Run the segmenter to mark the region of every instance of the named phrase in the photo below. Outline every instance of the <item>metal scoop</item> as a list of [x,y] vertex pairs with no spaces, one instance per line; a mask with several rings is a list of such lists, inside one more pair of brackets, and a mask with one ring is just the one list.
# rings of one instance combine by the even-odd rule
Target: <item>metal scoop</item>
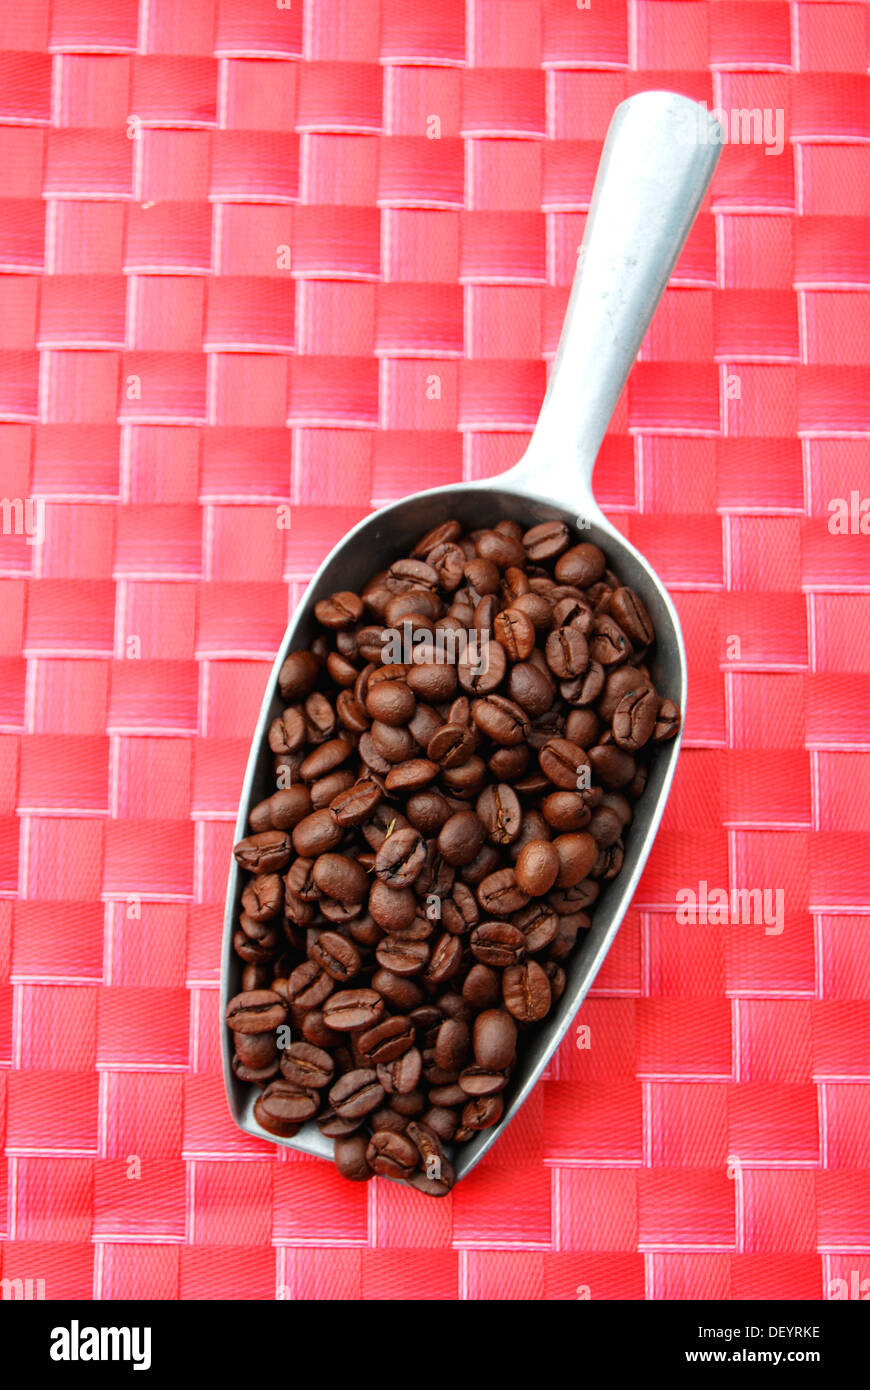
[[[277,686],[277,673],[290,650],[307,647],[316,634],[314,603],[337,590],[360,590],[375,572],[406,553],[428,529],[451,517],[473,530],[511,517],[527,527],[557,518],[603,549],[611,568],[643,599],[657,633],[649,664],[657,690],[686,709],[686,656],[678,619],[667,592],[652,568],[603,516],[590,487],[596,455],[639,348],[712,177],[720,150],[721,129],[704,107],[670,92],[645,92],[622,103],[616,110],[606,139],[558,351],[539,419],[523,458],[506,473],[484,481],[447,486],[414,495],[381,510],[356,525],[320,566],[287,630],[273,669],[252,744],[236,827],[236,840],[246,835],[249,810],[275,789],[267,728],[284,707]],[[623,871],[604,887],[592,910],[592,925],[566,965],[567,983],[563,996],[545,1020],[529,1034],[508,1088],[503,1118],[452,1154],[457,1180],[473,1168],[525,1100],[569,1028],[612,943],[638,883],[664,809],[679,750],[680,736],[658,748],[626,839]],[[233,1076],[231,1036],[222,1022],[225,1085],[233,1118],[246,1133],[329,1158],[333,1146],[311,1122],[292,1139],[276,1139],[253,1119],[254,1088]],[[229,880],[224,929],[221,1012],[240,988],[241,965],[232,948],[244,876],[233,862]]]

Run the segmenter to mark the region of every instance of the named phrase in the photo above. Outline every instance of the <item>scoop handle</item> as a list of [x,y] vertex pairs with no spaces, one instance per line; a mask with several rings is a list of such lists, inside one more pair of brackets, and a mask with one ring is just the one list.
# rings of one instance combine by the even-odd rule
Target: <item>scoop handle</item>
[[721,150],[722,128],[703,105],[676,94],[651,90],[632,97],[617,106],[606,137],[563,328],[545,399],[530,443],[520,463],[496,480],[576,507],[598,510],[591,489],[593,463],[640,346],[709,185]]

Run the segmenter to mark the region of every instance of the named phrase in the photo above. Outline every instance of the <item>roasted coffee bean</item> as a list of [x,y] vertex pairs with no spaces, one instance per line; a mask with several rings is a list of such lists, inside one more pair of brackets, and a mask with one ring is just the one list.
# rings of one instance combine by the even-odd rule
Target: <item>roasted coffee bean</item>
[[289,702],[304,699],[314,687],[320,668],[319,663],[313,655],[304,651],[297,651],[288,656],[280,668],[278,679],[278,684],[282,697]]
[[588,805],[581,794],[569,791],[557,791],[545,797],[542,803],[542,812],[548,824],[558,831],[568,831],[582,829],[589,823],[591,813]]
[[628,659],[631,654],[631,645],[629,639],[612,617],[603,615],[595,619],[589,642],[589,652],[591,659],[607,668],[615,666]]
[[501,970],[522,960],[525,954],[526,943],[522,932],[510,923],[501,921],[487,921],[479,924],[471,933],[470,946],[472,953],[477,961],[487,966]]
[[356,860],[337,853],[325,853],[318,856],[313,864],[312,875],[314,883],[320,892],[345,904],[359,904],[365,900],[369,886],[367,875]]
[[517,858],[515,872],[518,885],[522,891],[533,897],[540,897],[547,893],[555,884],[560,872],[560,856],[557,850],[557,844],[547,840],[532,840],[524,846]]
[[325,931],[320,934],[310,950],[310,958],[317,962],[332,979],[340,983],[344,983],[353,978],[360,970],[361,962],[359,951],[353,942],[335,932]]
[[555,689],[547,674],[531,662],[519,662],[511,668],[508,683],[508,693],[511,699],[521,707],[529,717],[535,718],[546,713],[553,705]]
[[558,558],[570,546],[570,533],[566,523],[557,520],[538,524],[524,533],[522,539],[526,554],[529,560],[536,564]]
[[679,709],[673,701],[663,698],[658,710],[653,736],[655,742],[663,742],[675,736],[680,727],[681,717]]
[[248,881],[242,893],[242,906],[247,917],[257,922],[265,922],[277,915],[283,906],[284,886],[278,874],[257,875]]
[[412,976],[420,974],[428,964],[430,957],[430,948],[425,941],[409,939],[407,935],[385,937],[378,943],[375,953],[378,963],[385,969],[398,976]]
[[551,995],[549,981],[541,966],[532,959],[521,964],[508,967],[502,975],[502,987],[504,1006],[515,1019],[525,1023],[537,1021],[546,1016],[551,1004]]
[[581,832],[559,835],[551,844],[558,857],[558,875],[555,886],[562,889],[571,887],[580,882],[586,877],[597,858],[598,848],[594,839],[589,833]]
[[588,759],[594,774],[605,787],[615,789],[627,785],[635,775],[636,765],[633,757],[614,743],[600,744],[589,750]]
[[369,912],[377,924],[387,932],[399,932],[411,926],[417,914],[417,902],[412,889],[391,888],[377,879],[371,886],[369,897]]
[[561,680],[573,679],[582,675],[589,663],[589,648],[586,638],[577,627],[559,627],[548,635],[545,650],[546,662],[553,674]]
[[526,953],[532,955],[550,946],[558,934],[560,920],[555,912],[548,904],[541,902],[535,902],[513,915],[512,922],[523,932],[526,942]]
[[408,1013],[423,1003],[425,997],[420,985],[410,978],[400,976],[385,968],[380,968],[373,974],[371,982],[372,986],[391,1009],[401,1012]]
[[338,846],[342,837],[342,828],[333,817],[330,810],[324,808],[313,812],[298,823],[292,831],[292,847],[299,856],[311,859]]
[[254,1104],[254,1117],[260,1125],[270,1133],[283,1137],[291,1137],[297,1133],[302,1123],[316,1114],[319,1104],[317,1093],[308,1091],[284,1080],[274,1080],[261,1094]]
[[407,816],[412,826],[425,836],[437,836],[442,827],[451,814],[450,805],[441,793],[433,790],[425,790],[411,794],[406,805]]
[[462,997],[473,1010],[481,1010],[494,1006],[500,999],[500,978],[496,970],[478,961],[471,967],[462,985]]
[[389,725],[405,725],[412,717],[416,707],[416,700],[406,681],[382,681],[375,685],[370,685],[365,703],[366,712],[373,719]]
[[545,743],[539,753],[538,758],[541,770],[548,779],[556,786],[566,790],[576,790],[582,770],[588,767],[590,760],[584,750],[577,745],[564,738],[552,738]]
[[407,760],[389,771],[385,778],[385,790],[390,793],[409,793],[422,789],[438,775],[438,765],[428,759],[417,758]]
[[445,932],[437,940],[433,946],[429,962],[423,976],[424,980],[430,984],[439,985],[453,978],[459,969],[462,961],[462,944],[458,937]]
[[480,731],[497,744],[504,747],[510,747],[518,744],[528,737],[529,729],[529,722],[525,712],[518,704],[506,697],[491,693],[484,698],[474,701],[472,705],[472,720]]
[[483,911],[492,915],[506,914],[525,906],[529,897],[518,885],[514,868],[502,868],[488,875],[478,885],[477,893],[478,901]]
[[624,750],[633,753],[645,745],[653,734],[656,724],[659,705],[659,698],[653,689],[642,689],[627,694],[622,697],[613,714],[612,731],[614,742]]
[[386,1093],[393,1096],[407,1095],[415,1092],[422,1070],[422,1055],[416,1045],[389,1062],[377,1064],[377,1078]]
[[575,585],[580,588],[585,588],[600,580],[604,572],[606,561],[603,553],[595,544],[584,542],[567,549],[557,560],[554,571],[556,580],[561,584]]
[[414,1045],[416,1034],[414,1024],[406,1017],[398,1017],[385,1018],[379,1023],[356,1036],[356,1045],[359,1054],[367,1059],[373,1065],[390,1062],[400,1056]]
[[646,609],[638,595],[631,588],[619,587],[613,590],[610,601],[610,613],[636,646],[644,647],[652,642],[655,636],[653,625]]
[[447,1018],[441,1024],[434,1045],[434,1053],[435,1061],[439,1067],[448,1072],[457,1072],[464,1064],[468,1054],[470,1043],[470,1036],[467,1024],[460,1020]]
[[225,1016],[228,1026],[235,1032],[243,1034],[260,1034],[270,1032],[285,1022],[287,1015],[287,1007],[285,1001],[272,991],[263,989],[238,994],[228,1003]]
[[375,873],[382,882],[391,888],[406,888],[411,886],[420,874],[426,859],[426,848],[420,832],[411,827],[396,831],[384,841],[377,853],[375,861]]
[[455,813],[446,820],[439,833],[437,840],[438,851],[448,864],[462,866],[470,863],[483,845],[486,833],[485,826],[472,810],[463,810]]
[[474,1132],[494,1126],[501,1118],[504,1108],[503,1096],[500,1094],[485,1096],[480,1096],[468,1101],[463,1108],[461,1116],[461,1129],[456,1132],[455,1137],[458,1141],[463,1130]]
[[381,1176],[402,1179],[409,1178],[419,1166],[419,1153],[414,1143],[403,1134],[384,1129],[376,1132],[372,1137],[367,1148],[365,1158],[371,1170]]
[[280,1070],[285,1079],[310,1090],[318,1090],[330,1085],[334,1072],[334,1063],[330,1053],[307,1042],[294,1042],[281,1053]]
[[343,1118],[360,1119],[375,1109],[383,1102],[384,1092],[375,1070],[360,1068],[346,1073],[338,1079],[329,1091],[329,1102],[335,1112]]
[[292,1007],[298,1012],[321,1007],[334,989],[334,980],[316,960],[306,960],[292,971],[287,980],[287,998]]
[[[473,1034],[473,1050],[476,1063],[482,1068],[503,1073],[513,1064],[516,1045],[517,1028],[513,1018],[505,1010],[492,1008],[479,1013],[475,1020]],[[478,1089],[477,1094],[486,1094]]]
[[375,989],[360,988],[360,989],[340,991],[332,994],[327,998],[322,1011],[324,1021],[328,1027],[339,1032],[349,1032],[370,1027],[378,1021],[384,1012],[384,1000]]
[[330,814],[338,826],[342,828],[360,825],[368,819],[380,801],[382,795],[381,788],[372,780],[357,781],[333,798],[329,807]]
[[483,696],[497,689],[505,674],[507,667],[507,655],[503,646],[495,639],[491,639],[485,643],[480,643],[478,649],[473,650],[471,642],[467,650],[457,663],[457,677],[463,689],[474,695]]
[[258,1070],[270,1066],[272,1062],[277,1060],[278,1054],[277,1041],[274,1031],[255,1034],[247,1034],[236,1030],[233,1041],[241,1064],[248,1068]]
[[427,757],[441,768],[453,768],[461,766],[472,757],[478,740],[474,730],[469,724],[461,725],[448,722],[437,729],[427,745]]
[[509,845],[519,837],[523,817],[521,805],[516,794],[509,785],[503,783],[485,788],[477,799],[475,809],[477,817],[484,826],[487,838],[494,845]]
[[235,845],[233,852],[240,867],[253,874],[279,872],[287,866],[292,853],[290,835],[284,830],[268,830],[245,838]]
[[334,1145],[334,1160],[340,1175],[352,1181],[369,1181],[373,1175],[373,1170],[368,1163],[366,1155],[369,1142],[368,1137],[355,1133],[345,1138],[336,1138]]

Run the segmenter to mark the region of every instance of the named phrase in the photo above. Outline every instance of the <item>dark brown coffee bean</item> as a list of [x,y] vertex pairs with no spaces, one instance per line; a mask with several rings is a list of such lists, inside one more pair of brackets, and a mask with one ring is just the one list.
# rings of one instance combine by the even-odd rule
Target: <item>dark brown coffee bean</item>
[[419,1153],[413,1142],[401,1133],[396,1133],[389,1130],[379,1130],[370,1140],[365,1155],[368,1166],[377,1174],[384,1177],[400,1179],[409,1178],[419,1166]]
[[515,869],[517,882],[521,890],[531,896],[536,897],[544,896],[556,882],[560,868],[560,857],[555,843],[545,840],[533,840],[524,846],[517,859]]
[[280,1070],[285,1079],[309,1090],[318,1090],[331,1084],[334,1071],[334,1062],[329,1053],[322,1049],[305,1042],[293,1042],[281,1055]]
[[472,757],[478,739],[473,728],[468,725],[453,724],[448,722],[440,727],[433,735],[427,746],[427,757],[441,768],[453,768],[463,765]]
[[360,989],[340,991],[331,995],[326,1001],[323,1007],[323,1019],[327,1026],[339,1032],[351,1032],[369,1027],[378,1022],[384,1011],[384,1000],[375,989]]
[[616,621],[637,647],[642,647],[651,643],[655,637],[654,629],[647,610],[638,595],[630,588],[618,587],[612,591],[610,603],[610,612]]
[[337,847],[342,837],[342,829],[333,818],[330,810],[324,808],[313,812],[298,823],[292,832],[293,849],[300,857],[313,859],[317,856]]
[[494,1126],[501,1118],[504,1108],[503,1098],[501,1094],[486,1096],[480,1096],[468,1101],[462,1111],[461,1122],[462,1129],[457,1130],[455,1137],[458,1141],[463,1130],[474,1132]]
[[279,670],[278,683],[282,697],[289,702],[303,700],[314,687],[320,668],[317,659],[307,651],[297,651],[287,657]]
[[477,800],[475,810],[478,818],[484,826],[487,837],[493,845],[508,845],[514,842],[519,835],[522,823],[522,810],[518,797],[511,787],[504,783],[486,787]]
[[359,825],[369,818],[381,799],[382,793],[380,787],[372,780],[360,780],[333,798],[329,806],[329,813],[340,828]]
[[591,659],[609,669],[627,660],[631,655],[631,643],[626,635],[610,615],[603,615],[595,619],[589,642],[589,652]]
[[242,905],[246,916],[256,922],[266,922],[277,915],[283,907],[284,886],[279,874],[262,874],[254,877],[247,882],[242,893]]
[[478,961],[469,971],[462,985],[462,996],[473,1010],[481,1010],[492,1007],[500,1000],[500,977],[494,969]]
[[399,976],[384,968],[379,968],[372,977],[371,985],[389,1006],[396,1011],[407,1013],[423,1003],[425,997],[420,985],[410,978]]
[[478,885],[477,893],[478,901],[484,912],[491,915],[506,914],[525,906],[528,901],[528,896],[518,885],[514,868],[502,868],[488,875]]
[[570,543],[570,531],[564,522],[556,520],[537,524],[523,534],[522,541],[528,559],[536,564],[556,558],[566,551]]
[[429,551],[439,545],[456,541],[462,535],[462,526],[456,519],[448,519],[426,532],[411,552],[413,559],[426,558]]
[[568,888],[580,882],[586,877],[597,858],[598,848],[592,836],[585,832],[562,834],[551,843],[558,857],[558,876],[555,883],[558,888]]
[[426,790],[411,794],[406,804],[406,813],[411,825],[422,834],[428,836],[437,836],[442,827],[451,814],[450,805],[439,792],[432,790]]
[[262,989],[239,994],[229,1001],[225,1014],[226,1022],[233,1031],[242,1034],[257,1034],[268,1033],[285,1023],[287,1015],[286,1003],[273,991]]
[[490,1096],[503,1091],[509,1078],[506,1073],[472,1064],[464,1069],[459,1076],[459,1084],[465,1093],[470,1096]]
[[382,882],[393,888],[406,888],[411,886],[420,874],[426,859],[426,848],[420,833],[411,827],[396,831],[386,838],[377,853],[375,861],[375,873]]
[[391,769],[386,776],[385,781],[386,790],[393,793],[398,792],[407,793],[420,790],[433,780],[438,774],[438,765],[428,759],[417,758],[407,760]]
[[287,997],[294,1010],[301,1011],[321,1007],[334,989],[334,981],[316,960],[307,960],[292,970],[287,980]]
[[581,770],[588,767],[590,760],[583,749],[564,738],[554,738],[547,741],[540,750],[538,757],[541,770],[553,785],[566,790],[577,790]]
[[681,717],[679,707],[672,701],[664,698],[660,704],[656,720],[653,736],[654,741],[658,743],[666,741],[675,736],[680,727]]
[[369,912],[377,924],[388,932],[399,932],[411,926],[417,914],[417,902],[412,889],[391,888],[377,879],[371,886],[369,897]]
[[511,921],[522,931],[526,941],[526,951],[529,956],[546,949],[552,944],[558,933],[560,920],[554,910],[546,903],[536,902],[514,914]]
[[442,827],[437,839],[438,852],[449,865],[462,866],[471,862],[483,844],[485,837],[485,827],[472,810],[465,810],[457,812],[448,818]]
[[548,978],[542,967],[533,960],[528,960],[522,964],[510,967],[504,971],[502,979],[503,998],[505,1007],[514,1018],[525,1023],[538,1021],[548,1013],[551,1003],[551,992]]
[[413,665],[408,672],[407,686],[416,698],[425,702],[437,704],[452,698],[456,691],[457,681],[456,670],[454,666],[443,661],[432,661]]
[[421,973],[429,962],[430,949],[425,940],[408,939],[406,935],[385,937],[378,944],[375,951],[376,959],[383,968],[398,976],[413,976]]
[[291,856],[291,846],[290,835],[284,830],[269,830],[248,837],[238,842],[234,847],[234,856],[241,867],[253,874],[279,872],[286,867]]
[[317,1094],[283,1080],[274,1080],[263,1092],[254,1104],[254,1117],[260,1125],[270,1133],[283,1137],[291,1137],[297,1133],[301,1124],[316,1114],[319,1104]]
[[335,1112],[343,1118],[358,1119],[368,1114],[382,1103],[384,1091],[374,1070],[361,1068],[346,1073],[338,1079],[329,1091],[329,1102]]
[[631,755],[614,744],[610,743],[599,745],[589,750],[588,758],[594,774],[605,787],[614,789],[629,784],[634,776],[636,767],[634,759]]
[[460,938],[445,932],[438,939],[433,947],[429,963],[424,973],[423,979],[430,984],[441,984],[450,979],[458,972],[462,961],[462,946]]
[[633,753],[645,745],[653,734],[659,706],[659,698],[653,689],[642,689],[623,696],[614,712],[612,724],[612,732],[615,743],[624,750]]
[[477,961],[492,968],[502,969],[520,962],[525,954],[525,939],[521,931],[510,923],[499,921],[487,921],[479,924],[471,933],[470,942],[471,951]]
[[472,705],[472,718],[476,726],[488,737],[501,746],[509,747],[519,744],[528,737],[529,724],[525,711],[518,704],[504,696],[490,694],[484,698],[474,701]]
[[446,1019],[441,1023],[434,1045],[434,1057],[438,1066],[448,1072],[458,1072],[465,1062],[468,1055],[470,1043],[470,1034],[467,1024],[457,1019]]
[[415,1093],[422,1070],[422,1055],[417,1047],[412,1047],[390,1062],[378,1064],[377,1069],[378,1080],[385,1093],[395,1097]]
[[582,676],[560,682],[560,694],[572,705],[580,707],[592,704],[599,698],[604,687],[605,671],[599,661],[591,661]]
[[480,644],[479,649],[473,650],[471,643],[468,650],[457,663],[457,674],[459,682],[463,689],[474,695],[483,696],[497,689],[503,678],[507,669],[507,655],[501,644],[495,639],[491,639],[485,643]]
[[580,588],[585,588],[599,581],[604,572],[606,562],[603,552],[594,544],[584,541],[564,552],[556,562],[554,573],[557,581],[562,584],[574,585]]
[[535,646],[535,628],[531,620],[522,610],[508,607],[496,616],[493,626],[494,635],[504,648],[510,662],[524,661],[529,657]]
[[571,679],[581,676],[587,668],[589,661],[589,648],[586,638],[577,627],[559,627],[548,635],[545,650],[546,662],[552,672],[560,679]]
[[361,964],[360,954],[353,942],[335,932],[325,931],[320,933],[310,952],[311,959],[317,962],[330,977],[341,984],[351,979],[359,972]]
[[370,685],[365,703],[366,710],[372,719],[393,726],[406,725],[413,715],[416,707],[415,697],[408,685],[403,681],[384,681],[374,685]]
[[520,662],[511,668],[508,684],[508,692],[511,699],[516,702],[532,719],[546,713],[553,705],[555,691],[551,680],[536,666],[529,662]]
[[[505,1010],[492,1008],[481,1012],[474,1021],[473,1048],[476,1063],[484,1069],[497,1072],[504,1072],[513,1064],[516,1046],[517,1029],[513,1018]],[[476,1094],[487,1094],[478,1090]]]
[[373,1065],[390,1062],[400,1056],[414,1045],[416,1033],[413,1023],[406,1017],[390,1017],[357,1035],[356,1042],[358,1052]]
[[333,630],[345,629],[358,622],[363,612],[363,603],[359,596],[350,592],[342,591],[333,594],[330,598],[321,600],[314,606],[315,618],[324,626]]
[[364,1135],[356,1134],[343,1138],[337,1138],[334,1143],[334,1160],[340,1175],[352,1181],[369,1181],[374,1173],[367,1161],[366,1154],[370,1140]]
[[548,824],[558,831],[569,831],[582,829],[590,822],[590,809],[583,797],[578,793],[565,790],[551,793],[542,802],[542,812]]
[[326,853],[318,856],[314,863],[312,873],[313,881],[320,892],[345,904],[358,904],[364,901],[368,893],[369,883],[366,873],[355,859],[336,853]]

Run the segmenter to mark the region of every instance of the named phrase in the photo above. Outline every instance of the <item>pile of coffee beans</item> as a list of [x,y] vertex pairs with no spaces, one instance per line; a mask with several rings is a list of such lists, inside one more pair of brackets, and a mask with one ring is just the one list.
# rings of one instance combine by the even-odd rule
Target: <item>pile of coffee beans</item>
[[604,553],[556,519],[525,530],[514,520],[465,534],[456,520],[438,526],[358,593],[337,592],[314,607],[321,630],[308,649],[291,653],[278,675],[285,708],[268,730],[277,789],[250,813],[250,833],[233,851],[247,877],[234,947],[244,963],[240,992],[227,1007],[237,1077],[261,1088],[253,1112],[265,1131],[287,1138],[310,1120],[334,1141],[335,1163],[348,1179],[393,1176],[435,1196],[449,1192],[455,1175],[443,1145],[464,1142],[501,1119],[505,1092],[525,1035],[547,1016],[566,988],[565,966],[603,883],[619,874],[634,801],[643,794],[652,750],[679,730],[680,710],[656,691],[645,661],[656,634],[642,600],[609,569]]

